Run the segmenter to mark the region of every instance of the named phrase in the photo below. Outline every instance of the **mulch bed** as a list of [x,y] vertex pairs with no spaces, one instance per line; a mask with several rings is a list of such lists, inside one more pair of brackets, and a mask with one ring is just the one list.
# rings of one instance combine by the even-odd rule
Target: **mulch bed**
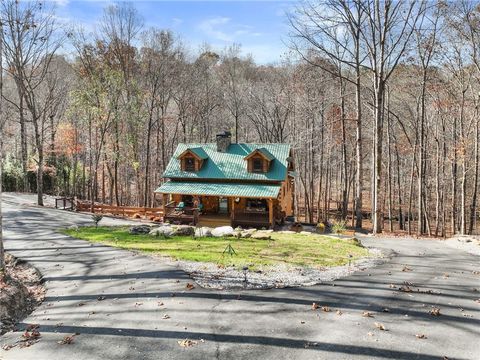
[[6,257],[6,274],[0,281],[0,335],[14,328],[14,324],[29,314],[37,306],[42,302],[45,296],[45,289],[42,283],[42,278],[38,270],[27,263],[7,254]]

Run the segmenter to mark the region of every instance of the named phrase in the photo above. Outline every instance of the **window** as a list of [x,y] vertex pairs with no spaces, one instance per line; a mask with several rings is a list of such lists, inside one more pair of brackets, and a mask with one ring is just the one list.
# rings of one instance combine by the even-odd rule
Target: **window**
[[263,172],[263,160],[258,158],[254,158],[253,161],[252,167],[252,171],[257,173],[262,172]]
[[192,157],[185,157],[184,162],[185,160],[185,171],[195,171],[195,159]]
[[268,209],[267,205],[267,201],[264,199],[247,199],[246,203],[247,201],[246,211],[251,212],[266,212]]

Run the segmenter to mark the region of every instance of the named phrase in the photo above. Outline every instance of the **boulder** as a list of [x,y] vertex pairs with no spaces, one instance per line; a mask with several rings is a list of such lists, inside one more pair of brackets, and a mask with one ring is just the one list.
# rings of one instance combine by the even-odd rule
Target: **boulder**
[[295,231],[285,230],[284,231],[280,231],[277,233],[282,234],[296,234],[296,233]]
[[300,234],[305,235],[311,235],[314,233],[307,231],[301,231]]
[[258,231],[255,229],[246,229],[248,230],[244,230],[240,232],[240,237],[243,238],[249,238],[256,232]]
[[70,230],[78,231],[79,229],[78,225],[72,225],[67,228]]
[[195,229],[195,237],[208,237],[212,236],[212,228],[208,227],[200,227]]
[[303,226],[299,223],[295,223],[291,225],[289,229],[290,231],[299,232],[303,231]]
[[217,227],[211,231],[212,235],[212,236],[217,237],[232,236],[234,232],[234,229],[230,226],[220,226],[222,227]]
[[174,226],[174,228],[173,235],[188,236],[194,235],[195,231],[195,227],[187,225],[176,225],[178,226]]
[[261,240],[270,240],[271,238],[271,233],[268,233],[264,231],[258,231],[254,233],[251,236],[252,239]]
[[171,226],[165,225],[152,229],[149,233],[149,235],[156,236],[170,236],[173,234],[174,230]]
[[129,230],[129,233],[132,235],[138,235],[149,234],[151,230],[151,227],[148,225],[134,225],[136,226],[132,226]]

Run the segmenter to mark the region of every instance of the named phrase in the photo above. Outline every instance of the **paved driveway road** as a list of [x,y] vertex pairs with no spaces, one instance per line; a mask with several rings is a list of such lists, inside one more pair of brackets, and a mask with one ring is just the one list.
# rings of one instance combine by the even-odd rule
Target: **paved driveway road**
[[[474,301],[480,298],[480,266],[478,257],[446,246],[441,241],[394,239],[364,239],[368,244],[394,250],[398,254],[390,261],[377,267],[334,282],[314,287],[260,291],[211,291],[198,288],[187,290],[188,276],[180,270],[164,264],[161,260],[71,238],[58,234],[55,230],[75,223],[80,225],[90,223],[88,216],[24,205],[15,195],[6,195],[4,199],[7,250],[16,256],[29,261],[44,274],[47,290],[45,302],[18,326],[20,330],[30,323],[40,323],[41,340],[30,348],[0,350],[0,359],[34,360],[120,359],[420,359],[480,359],[480,303]],[[0,337],[0,345],[9,344],[20,338],[21,330]],[[395,291],[389,284],[401,285],[405,281],[414,284],[412,293]],[[65,335],[79,333],[72,345],[62,345],[58,343]],[[187,348],[179,346],[178,341],[187,338],[197,341],[197,345]],[[330,307],[332,312],[310,309],[313,302]],[[431,316],[428,311],[434,306],[440,308],[441,316]],[[377,330],[375,322],[383,324],[388,331]],[[422,290],[431,290],[434,294],[416,292],[417,286]],[[374,317],[362,317],[364,311],[371,312]],[[425,334],[427,339],[417,339],[415,334]]]

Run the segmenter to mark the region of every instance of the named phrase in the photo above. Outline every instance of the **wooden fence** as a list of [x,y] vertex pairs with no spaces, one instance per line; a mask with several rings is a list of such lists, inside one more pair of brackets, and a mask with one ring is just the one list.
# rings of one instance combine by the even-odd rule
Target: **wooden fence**
[[136,207],[124,206],[117,206],[95,203],[92,208],[91,202],[77,201],[76,206],[76,211],[80,211],[114,215],[114,216],[131,217],[144,217],[153,220],[157,218],[163,218],[163,208]]

